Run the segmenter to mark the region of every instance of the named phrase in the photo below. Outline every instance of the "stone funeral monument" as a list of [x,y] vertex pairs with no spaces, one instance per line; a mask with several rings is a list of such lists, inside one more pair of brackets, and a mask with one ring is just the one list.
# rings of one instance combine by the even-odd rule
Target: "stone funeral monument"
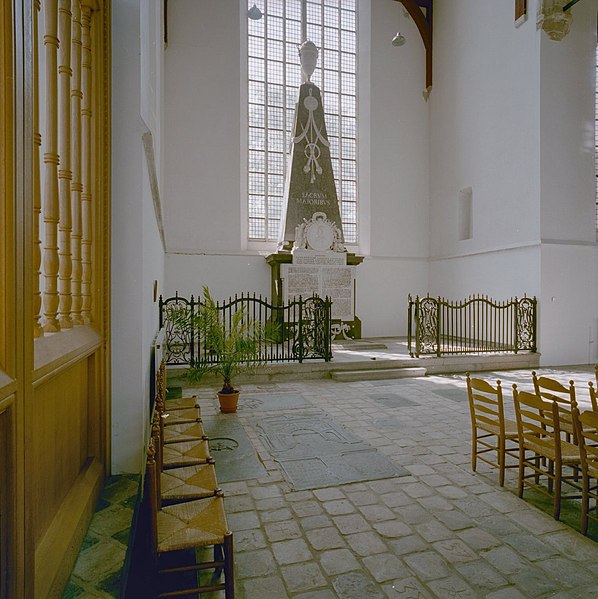
[[360,338],[360,324],[354,313],[355,267],[363,258],[347,253],[344,243],[340,214],[320,89],[309,80],[317,64],[318,50],[312,42],[306,40],[299,50],[302,72],[302,82],[296,107],[289,168],[285,185],[285,199],[277,254],[266,257],[272,268],[272,296],[279,305],[291,301],[299,296],[306,298],[315,294],[332,299],[333,332],[355,338]]

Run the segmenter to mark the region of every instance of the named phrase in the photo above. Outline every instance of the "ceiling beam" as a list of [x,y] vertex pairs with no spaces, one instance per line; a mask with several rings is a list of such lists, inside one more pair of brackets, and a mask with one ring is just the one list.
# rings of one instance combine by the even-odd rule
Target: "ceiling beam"
[[[426,92],[430,92],[432,85],[432,0],[395,0],[402,4],[416,24],[424,45],[426,52]],[[422,10],[425,9],[425,14]]]

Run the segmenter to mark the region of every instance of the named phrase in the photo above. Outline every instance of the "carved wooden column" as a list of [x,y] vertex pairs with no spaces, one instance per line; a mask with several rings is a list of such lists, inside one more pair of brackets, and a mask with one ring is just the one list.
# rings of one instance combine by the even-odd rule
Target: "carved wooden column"
[[44,162],[45,168],[45,176],[43,214],[45,231],[45,242],[43,256],[45,287],[43,296],[44,314],[44,331],[49,332],[58,332],[60,328],[57,318],[58,306],[58,292],[57,288],[59,264],[58,253],[58,229],[59,213],[58,190],[58,169],[59,159],[57,145],[57,58],[59,43],[57,32],[57,24],[58,0],[44,0],[45,31],[44,36],[44,42],[46,58],[46,108],[45,112],[46,122]]
[[41,208],[40,160],[41,136],[39,124],[39,100],[40,96],[39,81],[39,50],[40,46],[39,39],[38,14],[41,8],[40,0],[35,0],[32,13],[33,24],[33,129],[34,133],[33,176],[33,321],[33,333],[35,337],[43,336],[44,332],[40,322],[42,300],[40,288],[41,272],[41,249],[40,230]]
[[60,58],[58,70],[60,87],[59,101],[58,138],[59,143],[60,167],[58,172],[59,184],[59,222],[58,226],[59,236],[58,240],[59,252],[59,277],[58,281],[59,301],[59,322],[61,329],[71,328],[73,324],[70,316],[72,302],[71,285],[72,264],[71,259],[71,206],[70,189],[72,177],[71,168],[71,114],[70,110],[71,94],[70,90],[71,84],[71,0],[59,0],[59,18]]
[[72,13],[72,47],[71,58],[73,75],[71,85],[71,166],[72,170],[71,193],[71,217],[72,221],[71,240],[71,257],[72,265],[71,288],[72,297],[71,318],[74,325],[83,325],[83,319],[81,313],[82,304],[81,287],[82,274],[81,253],[81,195],[82,191],[81,166],[81,105],[82,101],[81,78],[81,56],[82,52],[81,31],[81,13],[80,0],[73,0]]
[[90,6],[82,5],[81,10],[82,57],[81,79],[83,96],[81,113],[82,117],[81,127],[82,157],[82,178],[83,190],[81,196],[81,245],[82,279],[81,289],[82,301],[82,316],[85,323],[91,322],[91,305],[92,301],[91,290],[92,275],[91,270],[91,249],[92,213],[91,208],[92,192],[91,169],[91,119],[92,115],[91,90],[91,10]]

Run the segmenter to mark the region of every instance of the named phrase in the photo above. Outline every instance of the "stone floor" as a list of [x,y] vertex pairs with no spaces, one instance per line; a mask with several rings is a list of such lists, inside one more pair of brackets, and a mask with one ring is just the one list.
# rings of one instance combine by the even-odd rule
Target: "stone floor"
[[[223,483],[229,524],[235,535],[237,597],[249,599],[355,599],[436,597],[443,598],[485,597],[489,599],[516,599],[520,597],[598,597],[598,544],[515,495],[515,470],[508,471],[506,488],[499,488],[496,473],[483,465],[476,474],[470,468],[470,420],[463,374],[398,380],[343,383],[327,380],[249,385],[243,385],[238,414],[219,415],[211,387],[196,388],[205,418],[234,420],[243,427],[265,469],[266,476]],[[294,393],[409,472],[407,476],[295,491],[284,477],[284,473],[262,443],[255,426],[256,419],[293,412],[294,406],[264,412],[243,404],[243,395],[269,393]],[[564,380],[575,379],[580,403],[587,406],[587,381],[593,379],[593,369],[587,368],[541,369],[541,373]],[[531,389],[530,371],[507,371],[481,374],[489,379],[502,379],[508,409],[512,410],[509,384],[517,383],[520,389]],[[593,526],[594,539],[598,539],[598,524]]]

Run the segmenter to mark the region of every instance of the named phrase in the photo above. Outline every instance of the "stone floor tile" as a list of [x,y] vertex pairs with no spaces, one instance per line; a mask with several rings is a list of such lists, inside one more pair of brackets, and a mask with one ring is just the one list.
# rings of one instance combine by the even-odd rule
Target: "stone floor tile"
[[276,485],[270,485],[266,486],[260,486],[251,488],[250,492],[253,498],[257,500],[262,499],[276,497],[280,496],[282,494],[280,488]]
[[345,547],[346,543],[335,527],[327,527],[327,528],[323,528],[307,531],[306,535],[309,542],[314,549],[318,551],[343,547]]
[[227,496],[226,493],[224,498],[226,513],[232,513],[253,510],[255,506],[253,499],[247,494],[232,496]]
[[255,508],[259,511],[270,511],[287,507],[286,498],[282,497],[276,497],[263,499],[255,501]]
[[353,504],[357,506],[362,506],[374,504],[378,503],[378,496],[373,492],[369,490],[364,491],[350,492],[346,493],[348,497]]
[[346,572],[360,569],[361,567],[359,563],[351,551],[347,549],[332,549],[334,550],[324,551],[320,556],[320,564],[324,571],[330,576],[332,576]]
[[349,515],[338,516],[333,518],[334,523],[342,534],[348,534],[360,532],[364,532],[370,530],[370,526],[361,514],[351,514]]
[[540,561],[538,564],[545,572],[561,585],[566,588],[573,588],[591,584],[596,582],[594,575],[588,571],[583,565],[565,559],[561,557],[557,557]]
[[305,517],[300,519],[300,523],[301,527],[305,530],[310,530],[327,527],[333,523],[329,516],[322,514],[321,515],[311,516]]
[[403,506],[412,505],[413,499],[401,491],[394,491],[396,492],[386,493],[381,495],[380,498],[384,504],[391,508],[401,507]]
[[481,560],[460,564],[455,564],[456,568],[464,579],[472,586],[481,590],[489,591],[497,589],[508,584],[508,581],[495,569],[489,563]]
[[559,589],[559,585],[552,579],[547,576],[545,572],[538,567],[529,565],[522,568],[520,572],[514,574],[509,577],[511,581],[515,583],[517,587],[525,597],[533,597],[548,596]]
[[325,590],[320,590],[303,593],[294,596],[294,599],[336,599],[338,596],[328,589],[323,589]]
[[321,506],[317,501],[311,500],[305,500],[307,501],[297,502],[293,503],[291,506],[296,515],[300,517],[311,516],[320,514],[323,512],[323,508]]
[[520,556],[510,547],[502,545],[486,551],[482,551],[480,555],[502,573],[508,575],[518,572],[526,566],[526,562],[522,560]]
[[227,521],[230,529],[234,532],[256,528],[259,528],[260,525],[258,516],[256,512],[246,511],[247,512],[242,512],[227,514]]
[[314,495],[321,501],[341,500],[346,498],[344,494],[340,489],[332,487],[328,487],[330,488],[317,489],[313,491]]
[[385,553],[362,558],[364,564],[376,581],[380,582],[384,582],[395,579],[408,577],[410,573],[400,559],[394,555],[389,553]]
[[423,478],[423,475],[431,475],[435,473],[434,469],[427,465],[419,464],[413,464],[409,465],[405,465],[406,470],[408,470],[412,475]]
[[343,599],[384,599],[384,596],[378,585],[377,585],[363,573],[357,572],[350,572],[337,576],[333,581],[333,586],[339,597]]
[[478,559],[478,555],[473,551],[459,539],[448,539],[433,543],[433,548],[446,559],[447,562],[452,563],[466,562]]
[[243,580],[240,585],[244,594],[244,599],[252,599],[256,598],[263,599],[287,599],[289,596],[280,577],[277,576],[273,577],[263,577]]
[[448,528],[452,530],[462,530],[465,528],[470,528],[476,525],[476,522],[465,513],[460,510],[449,510],[445,511],[437,512],[433,515],[439,520]]
[[454,509],[453,503],[444,497],[438,495],[429,496],[417,499],[418,504],[422,506],[425,509],[433,513],[437,511],[449,511]]
[[434,593],[434,597],[441,599],[476,599],[481,596],[462,579],[455,575],[449,577],[444,579],[431,581],[429,585],[431,589]]
[[410,497],[415,499],[430,496],[435,494],[435,490],[427,485],[417,482],[413,482],[415,483],[407,484],[402,486],[402,491]]
[[306,543],[303,539],[292,539],[273,543],[272,545],[272,549],[277,562],[282,565],[290,564],[307,561],[312,559],[312,555]]
[[301,532],[298,524],[294,521],[288,520],[290,521],[276,522],[266,524],[264,528],[269,541],[273,542],[297,538],[301,537]]
[[457,536],[462,540],[470,547],[475,550],[489,549],[490,548],[498,545],[502,542],[495,537],[484,531],[477,528],[470,528],[462,530],[456,532]]
[[255,528],[243,531],[238,531],[234,533],[234,545],[235,551],[240,551],[265,548],[267,544],[263,531]]
[[513,548],[516,552],[532,562],[535,561],[557,555],[558,553],[556,546],[551,545],[549,541],[547,544],[548,536],[546,535],[539,539],[530,533],[518,534],[505,537],[504,541]]
[[438,487],[451,484],[451,481],[447,478],[441,475],[435,473],[434,469],[431,468],[432,472],[431,474],[427,474],[420,476],[420,480],[424,483],[430,486],[434,487]]
[[282,568],[282,574],[286,584],[291,592],[305,591],[315,589],[326,586],[326,580],[323,575],[319,566],[313,562],[305,563],[286,566]]
[[264,523],[274,522],[281,521],[288,521],[292,517],[290,509],[286,508],[268,511],[264,511],[260,512],[260,520]]
[[485,596],[485,599],[525,599],[525,597],[516,587],[511,586],[495,591],[491,592]]
[[276,573],[277,568],[271,551],[265,549],[246,552],[235,552],[234,556],[236,571],[237,575],[242,578],[247,578],[259,576],[264,576]]
[[355,512],[355,508],[351,502],[345,499],[341,500],[327,501],[322,504],[327,513],[331,515],[340,515],[349,514]]
[[416,525],[427,521],[430,517],[430,513],[417,503],[413,503],[413,504],[405,506],[394,508],[394,510],[405,523]]
[[415,577],[407,577],[409,578],[395,579],[392,583],[384,584],[383,588],[386,594],[389,599],[430,599],[433,597]]
[[581,535],[571,535],[569,530],[565,530],[541,536],[541,543],[548,541],[549,544],[563,556],[576,561],[588,560],[592,561],[596,561],[596,542],[593,541]]
[[454,532],[449,529],[442,523],[435,519],[430,519],[429,521],[419,524],[414,527],[418,534],[424,539],[429,542],[432,542],[441,540],[454,538]]
[[432,551],[424,551],[426,552],[414,553],[404,556],[403,560],[415,575],[424,581],[428,581],[436,579],[445,578],[450,574],[447,564],[438,554]]
[[369,522],[379,522],[387,520],[395,519],[396,515],[393,511],[384,505],[377,504],[371,505],[360,506],[359,510],[367,520]]
[[296,491],[290,492],[285,494],[285,500],[293,503],[300,502],[304,502],[313,499],[313,495],[312,491],[306,490],[304,491]]
[[413,530],[406,524],[396,519],[380,522],[373,523],[373,527],[382,537],[395,538],[407,536],[413,534]]
[[347,535],[346,539],[354,552],[361,556],[366,556],[387,551],[386,545],[380,540],[379,536],[372,532],[362,532],[360,533]]
[[411,535],[396,539],[390,539],[388,542],[395,554],[400,556],[423,551],[425,549],[429,548],[429,545],[422,540],[422,538],[417,535]]

